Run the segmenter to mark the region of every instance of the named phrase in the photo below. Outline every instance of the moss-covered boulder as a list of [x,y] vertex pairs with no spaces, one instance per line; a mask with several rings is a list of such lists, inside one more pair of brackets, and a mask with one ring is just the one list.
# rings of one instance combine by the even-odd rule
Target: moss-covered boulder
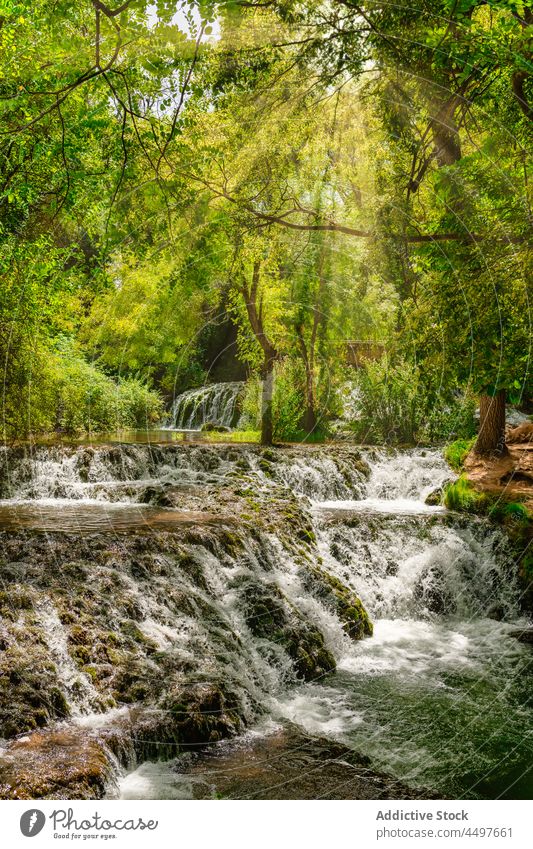
[[113,773],[112,761],[101,742],[76,729],[38,732],[14,742],[0,755],[0,799],[87,799],[102,798]]
[[320,566],[307,563],[302,570],[304,583],[307,589],[339,616],[345,631],[352,639],[357,640],[373,635],[373,625],[361,601],[355,593],[336,577]]
[[323,636],[319,630],[305,620],[301,612],[293,605],[275,584],[261,585],[250,581],[245,587],[242,593],[247,625],[255,636],[268,640],[283,648],[292,660],[297,677],[309,680],[319,678],[335,669],[335,659],[325,645]]
[[235,734],[242,726],[237,697],[229,692],[224,684],[213,682],[195,682],[174,685],[166,694],[160,705],[167,715],[167,722],[174,732],[176,741],[182,746],[201,746]]

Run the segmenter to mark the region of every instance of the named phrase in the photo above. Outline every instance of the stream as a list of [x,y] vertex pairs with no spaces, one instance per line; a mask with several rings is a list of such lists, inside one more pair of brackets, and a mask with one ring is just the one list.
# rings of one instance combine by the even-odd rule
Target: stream
[[[289,448],[266,452],[254,446],[120,444],[101,446],[45,446],[5,453],[1,478],[0,529],[5,533],[74,534],[88,558],[96,534],[109,534],[120,542],[140,530],[159,543],[157,557],[164,557],[167,535],[184,525],[216,534],[220,523],[229,528],[233,517],[220,513],[225,487],[237,483],[261,499],[278,492],[300,504],[312,525],[315,549],[311,557],[360,598],[374,625],[374,636],[355,641],[347,636],[340,619],[302,579],[297,552],[271,530],[259,536],[249,531],[240,556],[230,547],[188,548],[202,572],[201,591],[182,571],[171,581],[204,604],[172,619],[167,604],[168,586],[128,576],[129,592],[139,597],[138,627],[164,651],[187,663],[195,674],[228,682],[246,724],[234,739],[215,743],[225,769],[213,758],[191,767],[191,755],[119,768],[108,795],[123,798],[193,798],[199,782],[209,785],[211,795],[239,795],[239,766],[260,739],[263,748],[285,728],[343,745],[370,759],[373,768],[413,787],[422,787],[451,798],[531,798],[533,791],[533,713],[531,707],[532,649],[516,640],[512,631],[529,624],[521,610],[517,572],[504,532],[482,519],[457,515],[425,503],[425,498],[451,476],[438,450],[361,450],[361,458],[371,471],[365,475],[340,448]],[[251,583],[280,592],[292,611],[319,630],[336,669],[299,681],[286,654],[249,623],[242,587]],[[105,710],[90,693],[91,683],[74,689],[70,680],[76,674],[61,619],[40,600],[35,603],[56,664],[74,703],[86,729],[105,723]],[[217,790],[217,773],[234,773],[234,784]],[[286,773],[298,799],[298,770]],[[276,755],[282,760],[299,747],[290,743]]]

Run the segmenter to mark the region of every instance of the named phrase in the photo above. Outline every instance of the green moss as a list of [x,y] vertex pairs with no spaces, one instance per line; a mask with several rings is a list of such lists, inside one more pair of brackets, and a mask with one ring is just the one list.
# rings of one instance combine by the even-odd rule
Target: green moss
[[204,572],[203,566],[189,554],[186,554],[179,559],[179,567],[193,582],[197,586],[207,592],[208,588]]
[[[239,730],[241,722],[237,708],[237,700],[234,694],[226,690],[222,684],[215,682],[204,683],[200,682],[193,684],[187,684],[177,687],[166,695],[162,706],[164,710],[163,719],[165,729],[158,729],[158,736],[152,738],[156,740],[162,736],[188,746],[198,746],[217,741]],[[160,758],[160,751],[156,749],[156,757]]]
[[234,556],[243,549],[243,544],[241,539],[236,533],[226,530],[224,530],[221,534],[220,538],[221,544],[224,550],[231,555]]
[[519,502],[502,502],[501,499],[489,510],[489,516],[495,520],[503,523],[512,522],[517,522],[526,525],[531,522],[531,517],[525,505]]
[[501,524],[515,523],[521,523],[526,525],[531,523],[531,518],[526,507],[523,503],[506,499],[503,493],[479,492],[466,477],[460,476],[455,482],[448,484],[444,487],[444,504],[448,509],[487,517]]
[[273,585],[266,587],[252,582],[244,591],[247,625],[255,636],[271,641],[284,648],[293,662],[297,677],[307,680],[316,679],[335,669],[335,660],[324,644],[324,639],[319,630],[310,626],[304,619],[301,613],[289,601],[277,586]]
[[0,607],[5,616],[10,610],[23,610],[32,608],[32,599],[30,593],[22,587],[14,586],[10,591],[4,592],[0,592]]
[[264,474],[268,477],[272,477],[273,473],[272,464],[265,458],[263,458],[258,461],[258,466]]
[[488,511],[490,503],[493,503],[493,499],[486,493],[482,493],[476,490],[470,482],[462,475],[455,481],[444,486],[444,503],[447,508],[453,510],[460,512],[472,513],[482,515],[486,515]]
[[465,460],[469,453],[475,441],[475,437],[468,439],[459,439],[446,446],[444,450],[444,457],[452,469],[458,473],[462,472]]
[[89,677],[90,677],[93,683],[97,681],[99,677],[97,669],[91,665],[84,665],[82,671]]
[[62,691],[57,687],[52,687],[49,694],[50,706],[54,715],[61,717],[67,717],[70,713],[69,705]]
[[144,648],[147,653],[149,653],[157,651],[157,645],[139,629],[136,623],[130,620],[128,620],[121,623],[121,630],[122,632]]
[[91,653],[89,647],[80,645],[72,647],[70,654],[80,665],[85,665],[90,661],[91,657]]

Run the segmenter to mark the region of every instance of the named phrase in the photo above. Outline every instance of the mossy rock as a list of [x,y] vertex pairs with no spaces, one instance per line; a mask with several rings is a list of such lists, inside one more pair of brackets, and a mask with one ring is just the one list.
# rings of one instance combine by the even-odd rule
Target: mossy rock
[[424,503],[429,506],[440,506],[443,502],[444,495],[444,491],[443,487],[439,487],[430,492],[426,498]]
[[258,462],[258,466],[263,473],[268,477],[273,477],[273,470],[271,462],[265,458],[261,458]]
[[12,743],[0,758],[0,799],[97,799],[103,797],[113,772],[112,763],[102,744],[79,731],[70,730],[66,731],[33,733],[29,738]]
[[246,622],[252,633],[257,637],[271,641],[284,648],[293,662],[296,676],[305,680],[311,680],[319,678],[336,668],[335,660],[324,644],[324,638],[320,631],[307,623],[302,615],[289,601],[278,587],[273,584],[266,586],[251,582],[245,589],[242,596],[245,607]]
[[373,635],[373,625],[360,599],[344,584],[336,577],[332,575],[324,569],[315,565],[307,564],[303,569],[303,579],[307,589],[312,592],[327,606],[337,614],[343,624],[344,631],[354,640],[359,640]]
[[199,747],[235,734],[241,729],[243,721],[240,714],[236,698],[233,693],[227,692],[222,684],[215,682],[197,682],[189,684],[178,684],[169,690],[162,701],[161,706],[165,713],[165,736],[168,740],[169,731],[180,746]]
[[138,627],[137,623],[132,620],[126,620],[121,623],[120,628],[121,632],[127,636],[136,643],[140,644],[146,653],[150,654],[156,651],[159,646]]
[[110,682],[111,694],[118,703],[131,704],[143,700],[149,695],[153,699],[166,683],[161,678],[160,671],[156,665],[141,657],[126,653],[118,654],[114,662],[115,670]]
[[202,432],[221,433],[225,433],[230,432],[230,428],[226,426],[217,424],[213,422],[206,422],[202,425],[201,430]]
[[40,630],[27,625],[17,629],[15,633],[5,633],[5,647],[0,654],[0,737],[8,738],[43,727],[52,720],[68,718],[70,711],[55,665],[51,662],[47,648],[41,641]]

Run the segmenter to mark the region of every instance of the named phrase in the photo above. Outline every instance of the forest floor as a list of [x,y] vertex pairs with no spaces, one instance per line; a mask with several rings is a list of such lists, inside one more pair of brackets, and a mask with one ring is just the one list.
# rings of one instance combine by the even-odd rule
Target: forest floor
[[469,455],[465,462],[465,470],[468,479],[477,489],[494,494],[500,494],[507,499],[512,499],[522,501],[529,511],[533,513],[533,443],[522,443],[507,446],[507,453],[501,457],[481,458],[473,454]]

